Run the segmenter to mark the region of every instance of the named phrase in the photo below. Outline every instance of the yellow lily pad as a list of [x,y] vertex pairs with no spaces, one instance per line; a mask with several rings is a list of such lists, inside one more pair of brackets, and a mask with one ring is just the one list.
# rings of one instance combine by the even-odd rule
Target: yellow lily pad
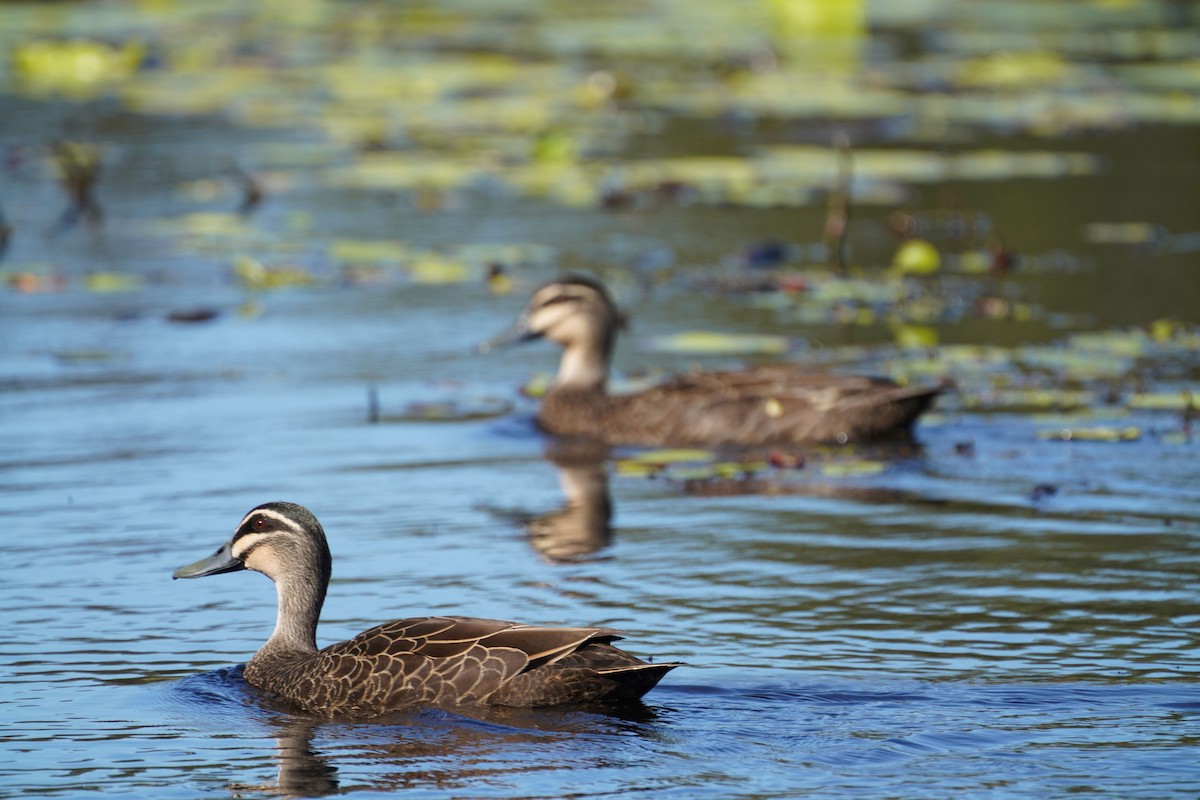
[[720,462],[713,465],[713,472],[717,478],[734,478],[765,471],[771,466],[765,461],[747,461],[745,462]]
[[968,87],[980,87],[1009,89],[1034,86],[1042,86],[1062,82],[1080,69],[1065,61],[1059,54],[1046,51],[996,53],[962,63],[959,72],[959,84]]
[[834,461],[820,465],[819,470],[821,474],[830,477],[861,477],[879,474],[885,471],[887,465],[882,461],[862,460],[855,460],[851,461]]
[[444,190],[462,187],[488,172],[487,164],[477,163],[464,156],[444,157],[431,154],[368,153],[352,164],[342,167],[334,167],[323,171],[323,181],[327,186],[341,188],[387,190],[407,189]]
[[778,355],[786,353],[790,348],[790,342],[787,337],[767,334],[740,334],[704,331],[690,331],[655,337],[649,340],[650,349],[662,352],[681,353],[734,354],[755,354]]
[[937,329],[931,326],[905,324],[896,326],[894,330],[894,337],[896,345],[903,349],[924,349],[936,346],[938,341]]
[[249,231],[245,217],[234,213],[212,212],[197,212],[178,216],[171,220],[173,230],[181,230],[187,234],[217,237],[236,236],[245,236]]
[[698,449],[676,448],[678,449],[658,449],[641,452],[623,460],[637,463],[662,465],[695,462],[711,462],[715,460],[714,454],[706,450]]
[[235,277],[245,288],[253,290],[269,290],[282,288],[313,285],[315,277],[306,269],[299,267],[267,267],[258,260],[248,256],[239,256],[234,260],[233,269]]
[[471,271],[467,264],[459,260],[450,258],[434,253],[429,253],[421,256],[406,266],[413,281],[420,283],[438,284],[461,283],[471,278]]
[[394,240],[366,240],[336,239],[329,246],[329,256],[337,261],[359,264],[398,263],[409,257],[413,251],[407,246]]
[[94,272],[87,274],[84,278],[84,285],[90,291],[98,293],[112,293],[137,290],[142,284],[139,276],[125,273],[103,272]]
[[22,87],[35,93],[58,93],[74,97],[92,97],[114,84],[129,78],[137,71],[146,53],[146,46],[136,41],[115,45],[90,39],[77,38],[65,40],[36,40],[18,45],[12,50],[11,61],[12,69]]
[[1134,441],[1140,438],[1141,432],[1139,428],[1131,426],[1125,427],[1116,427],[1100,426],[1092,427],[1063,428],[1059,430],[1046,430],[1038,432],[1038,438],[1044,440],[1080,441],[1097,442],[1115,442]]
[[1155,410],[1182,411],[1190,407],[1196,408],[1195,397],[1197,396],[1188,390],[1178,392],[1137,393],[1130,396],[1126,404],[1130,408],[1142,410]]
[[1029,409],[1034,410],[1071,409],[1091,407],[1097,402],[1096,393],[1089,391],[1053,389],[1003,389],[1001,390],[990,390],[978,395],[967,395],[962,398],[963,405],[968,408],[989,408],[1009,410]]

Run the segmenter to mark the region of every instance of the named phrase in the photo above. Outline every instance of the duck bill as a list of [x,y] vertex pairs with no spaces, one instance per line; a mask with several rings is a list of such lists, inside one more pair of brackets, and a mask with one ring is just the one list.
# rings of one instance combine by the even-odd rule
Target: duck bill
[[186,578],[196,578],[236,571],[245,569],[245,564],[239,559],[233,556],[231,550],[231,544],[227,543],[210,556],[178,569],[173,573],[173,579]]
[[479,353],[487,353],[492,350],[506,347],[516,344],[541,338],[542,334],[531,330],[528,317],[522,314],[512,326],[498,335],[478,344]]

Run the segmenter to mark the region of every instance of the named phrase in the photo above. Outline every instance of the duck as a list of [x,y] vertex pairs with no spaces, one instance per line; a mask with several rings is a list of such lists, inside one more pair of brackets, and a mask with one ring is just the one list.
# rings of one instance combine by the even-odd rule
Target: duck
[[622,317],[604,284],[588,275],[567,275],[538,287],[510,330],[482,344],[481,350],[544,338],[564,348],[557,373],[535,416],[538,427],[552,436],[586,438],[616,446],[783,446],[820,443],[841,444],[908,436],[918,417],[932,405],[943,386],[903,386],[884,378],[834,374],[809,370],[787,363],[733,371],[685,373],[644,391],[617,395],[608,392],[610,366]]
[[341,642],[317,648],[316,629],[330,579],[332,558],[323,527],[311,511],[296,503],[277,501],[256,506],[242,518],[231,538],[212,555],[175,570],[172,578],[197,578],[244,570],[259,571],[274,582],[279,600],[275,631],[242,669],[245,681],[278,701],[306,713],[322,716],[372,717],[418,706],[496,706],[529,707],[636,702],[679,662],[646,662],[612,645],[622,633],[607,627],[550,627],[457,616],[414,617],[383,623]]

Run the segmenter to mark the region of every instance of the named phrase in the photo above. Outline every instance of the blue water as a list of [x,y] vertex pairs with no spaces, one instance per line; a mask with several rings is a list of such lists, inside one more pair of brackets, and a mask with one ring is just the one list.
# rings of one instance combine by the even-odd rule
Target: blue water
[[[1014,796],[1190,796],[1198,781],[1192,753],[1200,728],[1196,563],[1200,563],[1195,445],[1144,440],[1118,445],[1040,441],[1026,416],[932,418],[918,430],[922,448],[893,458],[882,473],[855,478],[778,474],[774,494],[695,496],[682,481],[615,475],[611,460],[599,471],[615,509],[609,536],[563,560],[534,545],[525,523],[565,504],[557,469],[513,387],[528,360],[553,360],[549,349],[479,357],[476,330],[498,330],[518,303],[474,287],[391,295],[387,314],[376,311],[378,296],[339,289],[270,296],[263,316],[176,327],[127,306],[153,297],[4,295],[10,376],[1,396],[3,572],[3,793],[51,796],[267,796],[280,783],[286,791],[505,797],[614,796],[975,796],[1006,790]],[[322,517],[334,551],[334,575],[319,637],[332,642],[384,619],[420,613],[456,613],[536,622],[613,625],[628,631],[627,647],[640,655],[687,661],[646,698],[645,709],[617,716],[593,710],[421,711],[372,724],[310,720],[265,704],[229,668],[245,661],[271,630],[274,594],[266,580],[249,572],[173,584],[170,571],[215,549],[249,506],[277,497],[300,500]],[[511,411],[489,418],[434,422],[406,419],[408,403],[449,398]],[[481,324],[440,326],[431,299],[470,309]],[[98,342],[113,356],[66,363],[45,353],[94,349]],[[394,348],[408,355],[395,375],[378,379],[374,365]],[[382,423],[367,422],[367,387],[375,386]],[[1031,487],[1052,478],[1061,489],[1035,501]],[[976,444],[969,458],[954,447],[965,434]]]

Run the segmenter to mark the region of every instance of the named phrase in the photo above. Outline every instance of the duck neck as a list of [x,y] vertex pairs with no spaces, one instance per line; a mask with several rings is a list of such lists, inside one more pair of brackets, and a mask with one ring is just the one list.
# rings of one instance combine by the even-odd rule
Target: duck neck
[[606,388],[609,363],[609,352],[602,342],[581,342],[565,347],[553,388],[605,392]]
[[276,626],[269,640],[259,651],[259,655],[272,653],[293,652],[311,653],[316,651],[316,629],[325,593],[325,586],[306,581],[291,581],[285,578],[275,581],[278,597],[278,612]]

